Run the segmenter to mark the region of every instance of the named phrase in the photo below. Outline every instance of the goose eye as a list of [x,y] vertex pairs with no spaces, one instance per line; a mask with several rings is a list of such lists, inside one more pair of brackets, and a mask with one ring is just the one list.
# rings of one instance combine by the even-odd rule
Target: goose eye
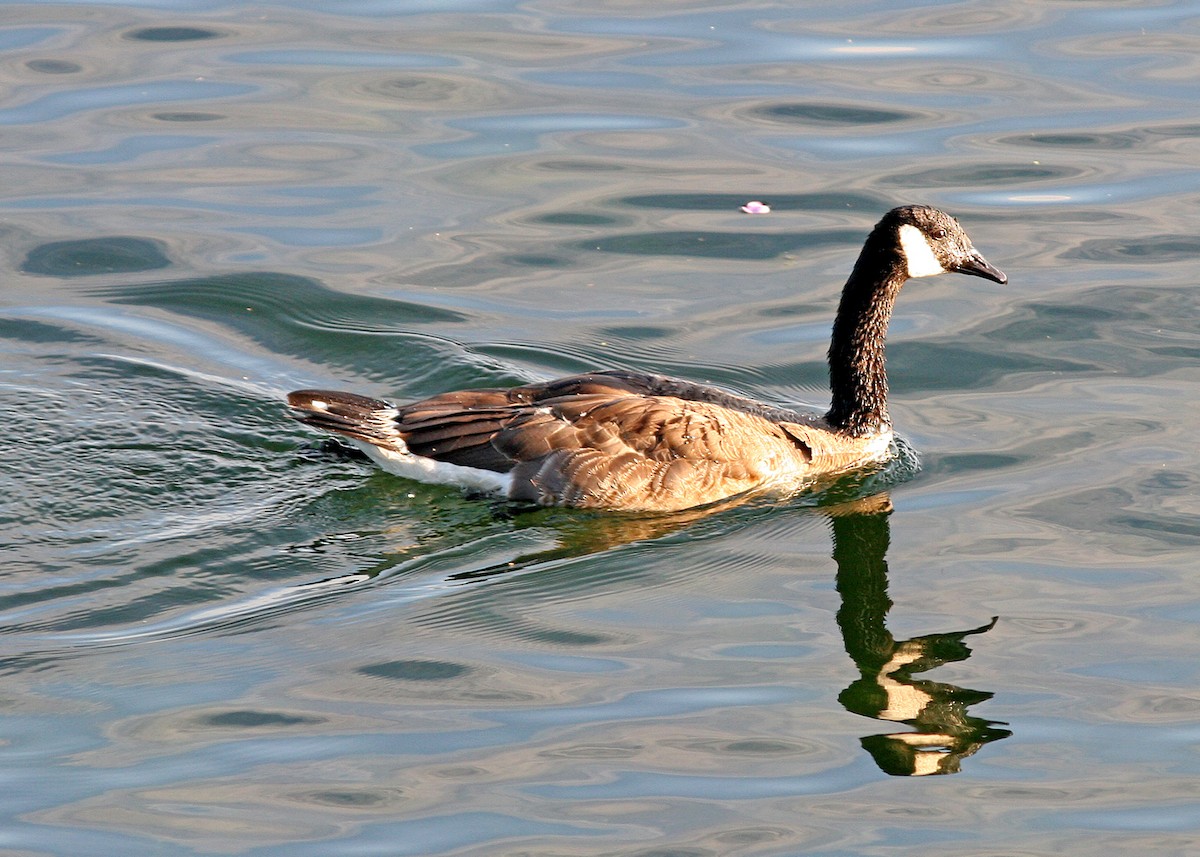
[[947,234],[946,230],[938,228],[931,232],[930,235],[933,239],[938,240],[942,240],[946,238]]

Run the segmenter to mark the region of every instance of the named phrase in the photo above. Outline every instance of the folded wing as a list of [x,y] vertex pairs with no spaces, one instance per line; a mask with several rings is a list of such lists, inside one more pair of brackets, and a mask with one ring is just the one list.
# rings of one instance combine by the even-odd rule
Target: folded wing
[[796,475],[811,458],[811,450],[795,433],[757,413],[736,410],[713,401],[679,397],[690,389],[713,392],[710,398],[742,401],[716,390],[633,373],[596,373],[514,388],[452,392],[400,407],[370,398],[329,391],[307,390],[290,394],[289,400],[304,422],[395,453],[416,455],[464,467],[512,474],[509,498],[548,505],[659,510],[681,509],[721,499],[768,482],[782,474]]

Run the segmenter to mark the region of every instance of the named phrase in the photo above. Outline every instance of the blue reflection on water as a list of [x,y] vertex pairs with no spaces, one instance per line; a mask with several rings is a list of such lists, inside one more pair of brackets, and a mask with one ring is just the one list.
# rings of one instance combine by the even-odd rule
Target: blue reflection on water
[[46,41],[62,33],[62,28],[38,27],[30,28],[17,28],[0,30],[0,50],[9,50],[27,47]]
[[264,227],[239,228],[233,231],[265,237],[284,245],[309,247],[330,246],[353,246],[373,243],[382,239],[384,232],[378,228],[336,228]]
[[387,68],[449,67],[461,65],[457,60],[431,55],[400,53],[390,53],[378,51],[263,50],[236,54],[228,58],[235,62],[276,66],[325,66]]
[[637,116],[625,114],[541,113],[521,115],[484,115],[446,122],[449,127],[471,132],[473,136],[457,142],[442,142],[414,147],[415,152],[440,159],[455,159],[535,150],[541,135],[568,132],[648,130],[685,127],[686,122],[653,116]]
[[157,135],[153,136],[133,136],[124,138],[114,145],[104,149],[45,156],[42,160],[51,163],[78,165],[90,165],[122,163],[135,160],[143,155],[155,152],[191,149],[216,141],[219,137],[207,136]]
[[25,104],[0,110],[0,125],[17,125],[55,120],[83,111],[142,104],[159,104],[180,101],[227,99],[255,92],[258,88],[250,85],[191,80],[187,81],[151,81],[129,85],[58,91],[43,96]]

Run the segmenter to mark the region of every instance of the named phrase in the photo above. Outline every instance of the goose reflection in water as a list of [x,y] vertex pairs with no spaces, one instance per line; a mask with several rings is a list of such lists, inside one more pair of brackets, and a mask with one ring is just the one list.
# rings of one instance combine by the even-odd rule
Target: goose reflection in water
[[848,711],[875,719],[906,724],[916,730],[867,736],[860,740],[882,771],[895,777],[958,773],[962,762],[986,744],[1013,734],[994,722],[968,714],[968,707],[991,698],[993,694],[912,677],[942,665],[967,659],[972,654],[964,639],[987,632],[995,625],[996,618],[976,628],[896,640],[885,625],[886,616],[892,605],[887,593],[891,503],[886,493],[828,510],[833,532],[833,557],[837,566],[837,589],[843,599],[837,617],[846,649],[862,675],[841,693],[838,700]]
[[[990,631],[998,619],[974,628],[897,640],[885,626],[889,609],[887,552],[890,542],[890,517],[894,508],[887,492],[818,509],[831,520],[837,590],[843,599],[836,616],[846,650],[862,675],[839,695],[839,702],[851,713],[910,726],[915,730],[866,736],[860,741],[882,771],[892,776],[920,776],[958,773],[963,760],[987,744],[1013,734],[999,723],[968,714],[969,707],[990,699],[994,694],[913,677],[947,663],[964,661],[972,654],[965,638]],[[660,518],[636,519],[596,518],[559,549],[536,555],[537,561],[606,550],[634,540],[657,538],[684,527],[693,527],[715,511],[710,507]],[[849,485],[827,486],[828,496],[842,493],[858,482],[851,479]],[[724,509],[738,506],[737,500],[724,505]]]
[[[993,694],[913,677],[944,664],[966,660],[972,652],[964,640],[991,630],[997,619],[974,628],[897,640],[885,626],[892,603],[887,594],[891,501],[886,492],[844,501],[838,500],[861,491],[868,476],[821,485],[822,505],[812,510],[828,517],[831,523],[837,590],[843,599],[836,616],[846,650],[862,674],[837,697],[851,713],[913,727],[909,730],[865,736],[860,741],[882,771],[894,777],[957,773],[963,760],[987,744],[1013,734],[999,723],[968,714],[969,707],[992,698]],[[556,510],[522,510],[503,503],[492,506],[490,520],[508,520],[516,529],[494,533],[497,542],[509,543],[514,531],[541,531],[543,548],[512,553],[484,551],[489,561],[464,569],[458,547],[449,547],[447,561],[452,568],[431,591],[446,593],[446,587],[469,587],[562,560],[600,553],[635,541],[654,540],[683,530],[700,539],[709,525],[722,532],[723,513],[735,513],[749,501],[745,497],[669,515],[631,516],[569,514]],[[366,585],[420,570],[427,572],[439,564],[422,544],[399,550],[377,565],[346,578],[318,581],[322,588]],[[457,529],[449,544],[458,546],[463,534]]]

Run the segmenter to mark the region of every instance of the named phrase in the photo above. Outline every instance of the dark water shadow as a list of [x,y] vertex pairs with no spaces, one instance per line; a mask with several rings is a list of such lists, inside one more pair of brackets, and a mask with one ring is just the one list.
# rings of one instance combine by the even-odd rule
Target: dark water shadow
[[1191,234],[1167,233],[1162,234],[1088,240],[1063,253],[1063,259],[1093,262],[1155,264],[1174,264],[1195,259],[1200,252],[1200,239]]
[[124,37],[129,40],[155,42],[182,42],[208,40],[222,37],[224,33],[212,29],[189,26],[154,26],[140,28],[126,33]]
[[781,124],[808,126],[856,126],[910,122],[924,118],[919,112],[868,107],[859,105],[812,101],[801,102],[778,102],[757,106],[746,112],[749,117]]
[[917,172],[905,171],[879,178],[882,185],[909,187],[1016,187],[1029,185],[1050,184],[1059,185],[1083,176],[1085,171],[1078,168],[1063,166],[996,163],[998,164],[974,164],[966,166],[945,166]]
[[31,249],[19,268],[24,273],[67,278],[117,273],[133,273],[166,268],[171,264],[164,245],[160,241],[130,236],[110,236],[101,238],[69,240],[46,243]]

